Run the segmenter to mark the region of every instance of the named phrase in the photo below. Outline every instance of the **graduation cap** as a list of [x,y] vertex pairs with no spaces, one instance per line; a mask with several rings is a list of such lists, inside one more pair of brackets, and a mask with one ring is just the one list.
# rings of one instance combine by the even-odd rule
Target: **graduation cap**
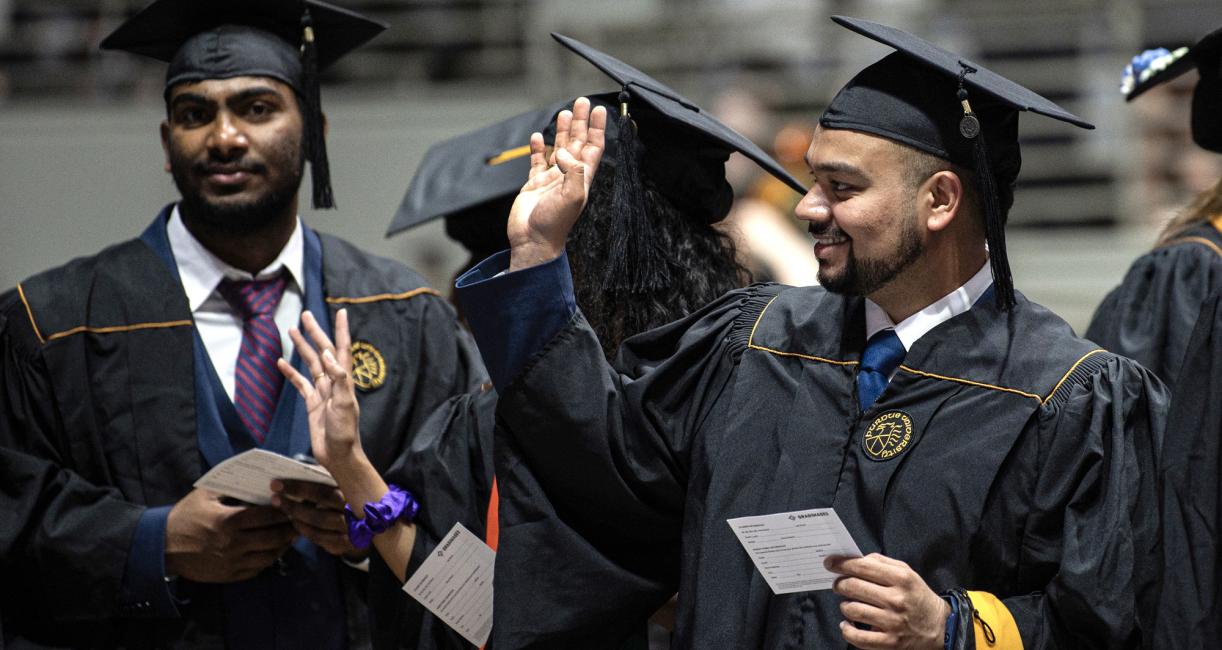
[[[644,174],[653,188],[687,216],[713,224],[726,216],[734,196],[725,176],[724,164],[732,151],[739,151],[797,192],[805,192],[804,186],[758,146],[661,83],[618,60],[570,38],[553,34],[557,41],[588,59],[622,85],[623,91],[589,96],[592,105],[608,108],[607,144],[599,174],[615,173],[611,199],[616,220],[609,232],[612,266],[606,273],[613,289],[645,290],[667,282],[663,259],[654,248],[644,200]],[[555,114],[573,104],[570,100],[525,113],[495,125],[434,145],[424,157],[389,228],[387,236],[444,215],[448,234],[473,252],[482,253],[504,240],[505,217],[529,170],[529,135],[541,131],[547,141],[553,141]]]
[[300,96],[305,125],[305,147],[313,181],[313,203],[315,208],[334,207],[323,127],[318,72],[383,31],[388,26],[346,9],[315,0],[156,0],[118,27],[100,43],[102,49],[127,51],[167,62],[166,95],[175,84],[245,76],[273,77],[291,87]]
[[1194,45],[1180,48],[1172,52],[1162,48],[1147,50],[1134,58],[1126,68],[1121,85],[1126,101],[1130,101],[1152,88],[1172,80],[1194,68],[1198,70],[1200,78],[1194,90],[1191,117],[1191,130],[1194,141],[1204,149],[1222,153],[1222,29],[1218,29],[1205,36]]
[[[831,20],[868,38],[890,46],[898,50],[861,71],[839,91],[819,121],[824,128],[861,131],[902,143],[975,172],[984,214],[984,222],[997,303],[1005,309],[1014,304],[1012,280],[1006,254],[1004,224],[1009,200],[1022,161],[1018,144],[1018,111],[1031,111],[1090,130],[1095,127],[1042,96],[967,59],[899,29],[855,18],[834,15]],[[1003,193],[1008,200],[998,200]]]

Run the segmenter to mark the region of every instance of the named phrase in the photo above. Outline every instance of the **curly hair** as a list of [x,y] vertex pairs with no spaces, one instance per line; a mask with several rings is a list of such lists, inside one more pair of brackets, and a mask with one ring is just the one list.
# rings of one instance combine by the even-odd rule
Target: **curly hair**
[[607,165],[593,179],[588,203],[569,236],[566,247],[572,269],[576,301],[601,341],[605,357],[611,361],[624,338],[680,319],[728,292],[751,281],[749,272],[739,264],[732,239],[702,219],[696,219],[680,211],[656,189],[651,179],[643,178],[651,239],[655,244],[650,253],[666,262],[671,282],[660,290],[641,292],[609,289],[606,280],[611,244],[609,232],[616,216],[610,209],[615,170]]

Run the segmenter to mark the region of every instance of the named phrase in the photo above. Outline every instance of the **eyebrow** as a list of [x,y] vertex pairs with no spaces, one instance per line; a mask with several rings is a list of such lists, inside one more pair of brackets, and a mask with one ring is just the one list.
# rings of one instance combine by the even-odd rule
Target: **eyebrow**
[[[255,97],[270,95],[279,97],[280,93],[274,88],[270,86],[255,86],[241,91],[229,97],[225,100],[230,103],[247,101]],[[175,96],[171,101],[171,106],[176,106],[181,103],[186,102],[203,103],[201,104],[215,103],[215,100],[209,98],[201,94],[192,92],[184,92]]]
[[840,173],[858,176],[865,176],[865,173],[859,168],[848,163],[832,161],[833,162],[822,162],[816,165],[811,162],[808,156],[804,155],[804,160],[808,168],[817,173]]

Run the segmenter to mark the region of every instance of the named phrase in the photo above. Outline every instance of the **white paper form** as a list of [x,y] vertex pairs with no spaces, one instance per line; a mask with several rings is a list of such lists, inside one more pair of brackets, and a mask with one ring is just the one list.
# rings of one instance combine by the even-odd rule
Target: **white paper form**
[[272,495],[270,484],[273,479],[286,479],[312,482],[335,486],[335,481],[325,469],[320,466],[302,462],[262,449],[252,449],[227,459],[214,467],[194,483],[194,487],[209,489],[254,505],[270,505]]
[[726,520],[775,594],[783,594],[815,590],[830,589],[838,575],[827,571],[823,565],[824,558],[831,555],[854,556],[863,555],[834,510],[829,508],[798,511],[738,518]]
[[431,612],[473,644],[482,647],[487,641],[492,627],[494,550],[459,523],[456,523],[403,587],[404,591],[420,602]]

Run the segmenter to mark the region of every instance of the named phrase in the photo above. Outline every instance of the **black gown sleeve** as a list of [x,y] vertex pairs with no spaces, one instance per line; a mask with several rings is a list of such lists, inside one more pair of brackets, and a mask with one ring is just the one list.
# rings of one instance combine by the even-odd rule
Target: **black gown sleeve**
[[1163,585],[1158,607],[1154,647],[1192,650],[1214,648],[1222,637],[1222,523],[1222,295],[1215,295],[1202,308],[1183,367],[1183,380],[1175,390],[1164,444],[1160,480],[1163,510]]
[[1180,378],[1180,366],[1202,302],[1222,287],[1222,258],[1210,247],[1192,240],[1159,248],[1138,258],[1129,269],[1121,285],[1107,295],[1093,317],[1085,336],[1109,351],[1134,359],[1152,371],[1172,389]]
[[501,543],[497,561],[493,644],[495,648],[540,647],[616,647],[677,590],[680,541],[688,479],[701,429],[732,382],[753,318],[742,318],[750,307],[757,313],[772,295],[767,288],[755,287],[731,293],[688,318],[626,340],[614,367],[606,363],[599,341],[579,311],[504,389],[497,412],[496,469],[500,495]]
[[1024,524],[1019,569],[1020,582],[1046,584],[1042,591],[1002,600],[1015,620],[1025,650],[1049,648],[1136,648],[1149,641],[1158,580],[1152,562],[1157,556],[1159,526],[1156,469],[1168,404],[1166,388],[1149,371],[1127,359],[1104,353],[1097,369],[1082,377],[1073,372],[1038,413],[1039,458],[1036,463],[1032,502]]
[[19,302],[11,295],[0,298],[0,446],[34,458],[34,464],[17,456],[9,458],[0,477],[6,495],[18,490],[27,515],[3,556],[18,584],[23,584],[22,605],[56,612],[57,621],[97,621],[121,614],[121,587],[131,542],[144,507],[125,500],[116,489],[96,486],[64,467],[72,445],[58,417],[54,384],[41,355],[41,344],[33,334]]

